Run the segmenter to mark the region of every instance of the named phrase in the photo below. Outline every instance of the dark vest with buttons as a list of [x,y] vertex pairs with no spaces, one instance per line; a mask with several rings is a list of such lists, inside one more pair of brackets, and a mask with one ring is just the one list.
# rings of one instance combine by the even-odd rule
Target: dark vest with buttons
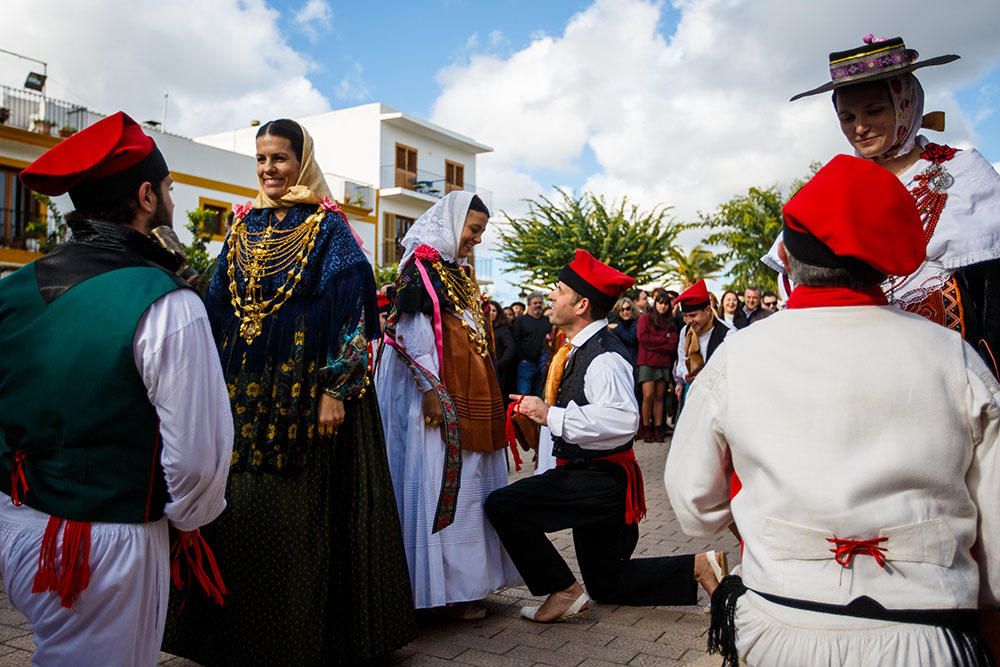
[[[629,354],[623,342],[605,327],[592,336],[571,355],[564,372],[557,396],[556,407],[566,408],[572,401],[581,407],[588,404],[584,389],[585,378],[588,367],[597,356],[606,352],[613,352],[618,354],[631,365]],[[553,437],[553,453],[558,458],[572,461],[599,458],[629,450],[633,446],[634,438],[616,448],[609,450],[590,450],[582,448],[559,437]]]

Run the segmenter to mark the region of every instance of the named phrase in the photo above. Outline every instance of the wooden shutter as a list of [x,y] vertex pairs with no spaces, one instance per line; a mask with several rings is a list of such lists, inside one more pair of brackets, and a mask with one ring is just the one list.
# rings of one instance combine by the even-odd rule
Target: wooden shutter
[[395,186],[414,189],[417,176],[417,149],[398,143],[396,145],[396,163]]
[[396,263],[399,259],[396,255],[397,242],[396,235],[396,215],[391,213],[385,213],[383,221],[382,255],[381,262],[382,266]]

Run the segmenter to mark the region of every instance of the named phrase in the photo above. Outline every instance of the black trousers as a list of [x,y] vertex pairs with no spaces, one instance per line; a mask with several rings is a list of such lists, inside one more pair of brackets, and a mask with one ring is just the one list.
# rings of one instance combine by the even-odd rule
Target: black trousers
[[638,526],[624,523],[626,480],[624,471],[615,463],[597,461],[571,464],[525,479],[491,493],[483,508],[532,594],[547,595],[567,588],[575,582],[575,576],[545,534],[572,527],[575,549],[583,580],[589,595],[599,603],[638,605],[691,605],[697,603],[697,585],[693,577],[694,555],[630,559],[638,540]]

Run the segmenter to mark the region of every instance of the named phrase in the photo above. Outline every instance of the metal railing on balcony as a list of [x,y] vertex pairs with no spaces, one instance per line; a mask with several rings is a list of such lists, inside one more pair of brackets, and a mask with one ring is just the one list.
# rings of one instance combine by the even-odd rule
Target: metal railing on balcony
[[88,126],[105,116],[89,111],[86,107],[45,96],[35,92],[0,85],[0,124],[48,135],[68,134]]
[[324,172],[324,176],[334,198],[341,203],[364,209],[371,210],[375,208],[375,186],[350,179],[332,173]]
[[439,198],[454,190],[463,190],[475,193],[483,200],[487,207],[492,207],[492,193],[467,182],[461,187],[447,182],[445,176],[424,170],[408,171],[397,168],[395,163],[381,166],[380,181],[380,188],[402,188],[434,197]]

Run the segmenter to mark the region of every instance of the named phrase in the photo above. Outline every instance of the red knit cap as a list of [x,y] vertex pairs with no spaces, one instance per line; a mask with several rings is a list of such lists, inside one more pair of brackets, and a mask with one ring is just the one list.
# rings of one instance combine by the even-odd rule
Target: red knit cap
[[691,312],[703,309],[709,305],[710,301],[710,296],[704,279],[701,279],[685,290],[674,301],[680,304],[682,312]]
[[598,260],[585,250],[577,249],[573,260],[565,266],[560,274],[559,279],[582,296],[588,298],[598,309],[609,309],[622,293],[636,284],[634,279]]
[[913,197],[894,174],[872,161],[840,154],[816,173],[783,208],[784,225],[783,240],[790,253],[797,259],[810,264],[830,268],[849,268],[853,262],[862,262],[887,275],[906,276],[915,271],[925,259],[926,245],[922,223]]
[[83,203],[93,203],[114,198],[127,191],[134,182],[136,188],[145,180],[162,180],[168,173],[165,163],[152,138],[146,135],[135,121],[123,112],[117,112],[69,137],[46,152],[20,173],[21,183],[33,191],[52,196],[69,192],[78,208]]

